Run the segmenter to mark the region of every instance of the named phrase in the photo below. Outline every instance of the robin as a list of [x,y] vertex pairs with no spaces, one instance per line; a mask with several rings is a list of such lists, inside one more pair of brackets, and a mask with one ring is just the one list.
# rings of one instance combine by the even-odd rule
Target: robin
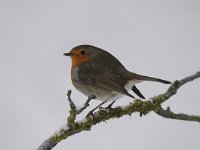
[[157,78],[141,75],[128,71],[113,55],[106,51],[100,48],[90,45],[80,45],[73,48],[70,52],[64,53],[65,56],[70,56],[72,60],[71,73],[71,79],[74,86],[78,90],[87,96],[95,95],[96,99],[103,101],[89,113],[90,114],[99,107],[109,101],[113,102],[107,107],[111,108],[112,104],[119,98],[124,95],[134,98],[134,96],[127,92],[132,89],[136,95],[143,99],[146,99],[137,88],[134,84],[144,81],[154,81],[166,84],[170,84],[171,82]]

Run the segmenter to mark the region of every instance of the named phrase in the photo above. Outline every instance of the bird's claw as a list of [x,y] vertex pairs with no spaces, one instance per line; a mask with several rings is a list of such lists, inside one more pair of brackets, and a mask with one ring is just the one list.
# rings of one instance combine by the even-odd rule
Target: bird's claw
[[99,110],[102,111],[106,111],[107,113],[113,109],[110,107],[100,107]]
[[86,116],[87,118],[94,115],[93,112],[94,111],[90,111]]

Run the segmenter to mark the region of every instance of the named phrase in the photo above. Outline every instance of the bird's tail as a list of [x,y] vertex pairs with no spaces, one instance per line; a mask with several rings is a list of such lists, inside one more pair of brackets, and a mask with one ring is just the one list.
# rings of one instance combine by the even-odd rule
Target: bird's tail
[[132,74],[133,78],[143,81],[154,81],[166,84],[170,84],[172,82],[169,81],[157,78],[146,76],[133,73]]

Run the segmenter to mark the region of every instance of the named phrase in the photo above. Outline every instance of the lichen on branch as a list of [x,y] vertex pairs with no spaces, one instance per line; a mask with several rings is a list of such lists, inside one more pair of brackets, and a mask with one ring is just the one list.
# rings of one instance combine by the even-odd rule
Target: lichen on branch
[[175,114],[177,113],[172,112],[169,107],[166,110],[162,108],[162,104],[174,95],[175,95],[178,89],[185,84],[198,78],[200,78],[200,71],[198,71],[198,72],[194,74],[184,78],[180,80],[175,81],[171,84],[166,92],[153,97],[148,99],[147,101],[143,101],[139,99],[136,99],[132,102],[125,106],[118,106],[114,108],[110,109],[100,109],[94,113],[94,114],[84,118],[80,121],[76,120],[77,115],[81,114],[89,105],[90,101],[95,98],[94,96],[90,96],[87,100],[83,106],[78,109],[77,108],[77,107],[74,103],[71,98],[71,94],[72,92],[70,89],[67,93],[67,95],[70,107],[70,113],[67,119],[67,123],[51,136],[40,145],[37,150],[49,150],[56,146],[60,141],[65,139],[75,134],[85,131],[91,130],[92,126],[97,125],[95,124],[100,123],[109,120],[113,118],[119,118],[124,116],[125,115],[130,115],[135,112],[139,112],[141,114],[146,115],[151,111],[152,111],[161,116],[165,118],[180,120],[200,122],[200,116],[198,115],[192,115],[181,113]]

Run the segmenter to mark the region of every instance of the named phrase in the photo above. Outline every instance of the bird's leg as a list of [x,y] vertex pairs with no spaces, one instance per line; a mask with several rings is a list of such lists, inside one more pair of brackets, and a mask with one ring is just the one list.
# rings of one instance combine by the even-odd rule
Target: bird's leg
[[111,110],[112,110],[112,105],[116,102],[114,101],[112,102],[106,107],[101,107],[98,109],[102,110],[106,110],[104,111]]
[[93,115],[93,112],[98,108],[107,102],[108,101],[105,101],[101,103],[89,112],[86,116],[86,117],[90,117],[88,116]]
[[114,101],[110,103],[106,108],[107,109],[112,109],[112,105],[117,101]]

